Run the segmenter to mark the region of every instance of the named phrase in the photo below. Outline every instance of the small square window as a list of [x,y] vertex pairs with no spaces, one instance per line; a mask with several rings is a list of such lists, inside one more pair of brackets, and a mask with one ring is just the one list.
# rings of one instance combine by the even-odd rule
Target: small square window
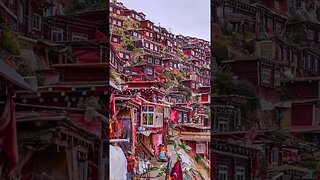
[[307,39],[312,40],[313,40],[314,36],[314,31],[310,30],[307,30]]

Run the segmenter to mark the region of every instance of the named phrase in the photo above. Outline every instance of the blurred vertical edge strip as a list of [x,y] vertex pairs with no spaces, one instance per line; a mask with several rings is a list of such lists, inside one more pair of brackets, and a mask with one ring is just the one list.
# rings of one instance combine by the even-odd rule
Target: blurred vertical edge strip
[[212,121],[213,113],[213,111],[214,113],[212,104],[214,101],[213,97],[214,87],[213,83],[214,67],[214,58],[212,54],[213,49],[212,45],[214,40],[213,35],[213,27],[214,13],[214,1],[216,0],[209,0],[211,1],[210,4],[210,35],[211,51],[210,49],[211,54],[211,58],[210,67],[211,71],[210,80],[210,89],[211,93],[210,98],[211,98],[210,111],[210,118],[211,116],[210,122],[211,120],[210,127],[211,125],[210,130],[210,166],[211,164],[210,173],[210,179],[213,180],[215,179],[215,169],[213,149],[213,142],[214,134],[213,132],[214,128],[214,124]]
[[[110,102],[111,88],[109,88],[109,90],[106,101],[107,103],[106,108],[107,106],[106,117],[108,117],[107,127],[105,129],[106,136],[106,140],[104,144],[104,159],[109,163],[106,163],[105,168],[105,178],[103,179],[110,179],[110,175],[109,177],[110,171],[110,162],[109,164],[110,157],[109,159],[110,153],[110,148],[109,143],[110,145],[110,139],[109,135],[110,135],[109,131],[110,131],[109,127],[110,119]],[[108,45],[106,54],[107,60],[107,67],[106,71],[107,75],[107,82],[109,87],[111,86],[110,81],[110,65],[109,67],[110,62],[108,61],[110,61],[109,56],[110,58],[110,41],[108,41]],[[106,29],[107,39],[110,39],[109,18],[110,14],[109,8],[110,4],[110,1],[108,0],[104,0],[107,11],[106,25]]]

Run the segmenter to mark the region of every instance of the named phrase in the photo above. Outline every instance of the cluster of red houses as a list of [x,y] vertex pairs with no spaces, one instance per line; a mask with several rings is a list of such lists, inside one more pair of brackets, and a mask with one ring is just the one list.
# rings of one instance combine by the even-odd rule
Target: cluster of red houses
[[[209,160],[210,124],[210,67],[211,55],[209,42],[201,39],[179,35],[175,35],[163,27],[159,26],[147,19],[145,14],[127,8],[120,2],[111,2],[109,22],[110,32],[110,80],[116,87],[113,92],[115,106],[110,125],[110,141],[117,144],[125,151],[131,151],[138,158],[153,158],[159,154],[159,146],[162,144],[166,145],[173,125],[176,131],[180,132],[176,138],[186,145],[191,147],[191,154],[201,156]],[[197,132],[203,132],[196,136]]]
[[[250,128],[253,124],[241,116],[241,106],[245,106],[249,98],[236,95],[215,95],[213,101],[216,105],[213,109],[215,116],[212,120],[214,131],[212,138],[215,141],[228,141],[225,146],[220,144],[220,148],[228,149],[228,161],[221,157],[219,151],[214,155],[215,149],[212,154],[216,158],[213,173],[217,179],[251,179],[256,178],[279,179],[315,179],[319,174],[319,132],[320,128],[318,109],[319,109],[319,65],[320,59],[318,37],[320,30],[318,18],[318,2],[311,0],[292,0],[258,1],[254,3],[245,1],[212,0],[212,29],[213,39],[221,37],[232,39],[237,35],[242,38],[243,44],[250,43],[255,51],[250,53],[246,52],[244,56],[237,54],[236,49],[245,49],[245,47],[228,44],[230,51],[227,59],[216,59],[218,64],[231,72],[240,80],[246,80],[253,84],[261,105],[259,112],[252,120],[257,123],[256,128]],[[231,147],[236,145],[247,146],[243,150]],[[243,152],[250,154],[243,157]],[[219,148],[219,143],[214,145]]]
[[[156,157],[159,152],[158,146],[166,143],[171,125],[182,131],[177,138],[190,146],[193,154],[198,154],[209,159],[209,139],[210,115],[208,106],[210,102],[210,43],[201,39],[176,35],[146,19],[144,14],[128,9],[118,2],[110,2],[109,8],[86,9],[80,6],[74,6],[88,1],[78,1],[16,0],[10,1],[0,0],[1,32],[12,31],[19,42],[19,56],[13,55],[2,49],[0,70],[1,80],[1,99],[3,116],[14,113],[16,118],[12,117],[10,122],[16,121],[16,127],[9,133],[7,123],[0,130],[0,177],[18,176],[22,179],[108,179],[108,165],[109,143],[119,146],[125,151],[131,151],[134,156],[144,158]],[[201,131],[206,132],[197,138],[193,137],[192,133]],[[10,138],[14,140],[11,149],[6,148],[6,142],[11,142]],[[107,32],[106,23],[109,16],[110,34]],[[6,158],[10,151],[15,157]],[[69,14],[71,6],[74,13]],[[101,1],[89,1],[94,4]]]
[[[73,1],[61,1],[57,0],[49,1],[28,0],[24,1],[16,0],[11,1],[1,0],[0,4],[1,28],[1,35],[4,36],[8,31],[14,34],[16,39],[19,43],[19,55],[10,55],[10,48],[14,48],[14,43],[1,50],[1,103],[7,105],[0,108],[8,122],[1,125],[0,155],[0,177],[6,179],[13,176],[24,179],[108,179],[108,138],[108,95],[113,87],[108,82],[107,70],[108,62],[109,40],[106,25],[108,14],[107,8],[82,11],[72,14],[67,14],[67,9],[73,6]],[[17,127],[6,125],[11,122]],[[10,104],[12,98],[15,105]]]

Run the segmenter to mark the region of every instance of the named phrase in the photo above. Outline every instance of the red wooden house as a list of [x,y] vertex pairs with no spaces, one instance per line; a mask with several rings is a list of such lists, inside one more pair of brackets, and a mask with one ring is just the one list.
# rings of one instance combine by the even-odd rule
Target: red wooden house
[[55,16],[46,18],[45,31],[43,32],[45,39],[55,42],[79,41],[83,41],[92,40],[96,38],[96,34],[98,33],[102,34],[106,37],[106,34],[104,34],[105,26],[106,25],[104,21],[105,20],[107,11],[101,10],[94,13],[100,18],[93,16],[93,12],[81,13],[76,15],[60,16]]
[[286,32],[288,36],[296,34],[295,35],[299,36],[300,39],[299,39],[298,43],[304,44],[306,43],[310,45],[313,44],[319,46],[320,38],[320,25],[317,23],[309,21],[301,21],[299,22],[293,22],[288,24],[286,28],[287,28],[287,32]]
[[280,63],[270,60],[262,58],[256,58],[252,59],[236,60],[222,62],[230,65],[230,69],[234,74],[236,76],[240,79],[244,79],[249,81],[255,86],[256,86],[259,97],[264,98],[270,101],[276,101],[280,99],[279,89],[280,89],[281,82],[283,71],[282,67],[282,63]]
[[262,4],[271,9],[275,10],[279,13],[287,14],[289,10],[289,4],[287,0],[281,0],[271,1],[263,0],[262,3]]
[[125,15],[130,17],[137,21],[141,21],[145,20],[145,15],[142,13],[141,12],[139,13],[134,10],[124,9],[124,13]]
[[288,90],[288,96],[290,100],[311,100],[318,99],[320,98],[319,89],[319,78],[315,77],[311,77],[307,78],[297,78],[290,80],[284,80],[285,86]]

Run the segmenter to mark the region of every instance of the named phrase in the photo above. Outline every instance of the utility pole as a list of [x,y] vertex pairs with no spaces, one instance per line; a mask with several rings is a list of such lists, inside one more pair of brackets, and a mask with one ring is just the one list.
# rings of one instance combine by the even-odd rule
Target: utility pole
[[165,180],[168,180],[169,172],[171,161],[169,156],[168,160],[168,164],[167,167]]

